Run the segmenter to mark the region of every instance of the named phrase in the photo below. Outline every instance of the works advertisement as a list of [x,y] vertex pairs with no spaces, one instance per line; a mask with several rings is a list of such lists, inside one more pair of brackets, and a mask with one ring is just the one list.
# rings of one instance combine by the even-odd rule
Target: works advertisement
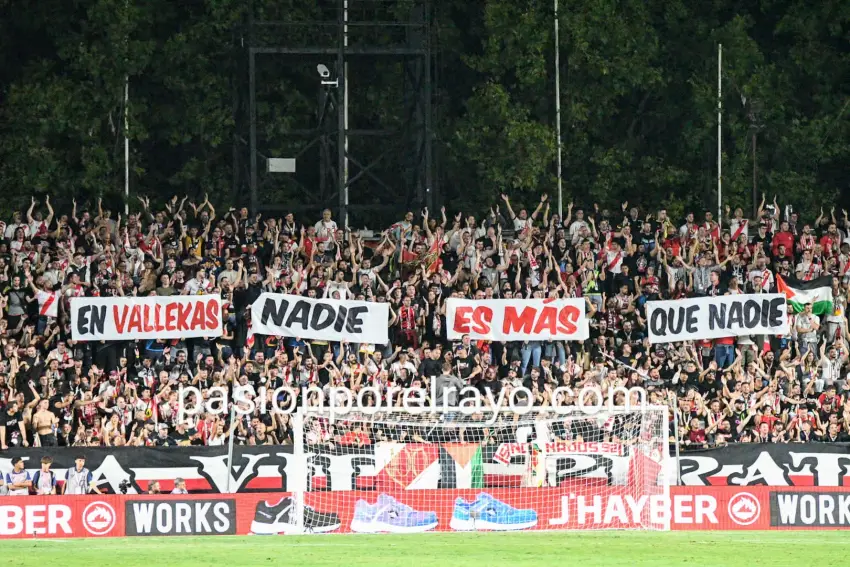
[[[286,492],[224,495],[112,495],[0,497],[0,538],[69,538],[86,537],[216,535],[279,535],[313,533],[403,533],[468,531],[636,528],[668,524],[671,530],[765,530],[814,528],[825,529],[850,528],[850,489],[749,487],[671,487],[670,497],[625,494],[623,489],[604,488],[581,493],[558,488],[497,489],[486,492],[450,489],[398,491],[390,494],[371,491],[305,492],[302,521],[294,521],[295,499]],[[486,500],[485,510],[507,505],[512,512],[491,519],[485,514],[471,514],[468,507]]]

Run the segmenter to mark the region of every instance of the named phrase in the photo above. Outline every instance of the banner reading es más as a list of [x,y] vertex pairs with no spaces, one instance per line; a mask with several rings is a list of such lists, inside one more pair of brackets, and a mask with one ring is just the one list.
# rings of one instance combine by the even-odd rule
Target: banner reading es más
[[72,298],[71,303],[71,316],[72,338],[76,341],[109,340],[172,339],[199,337],[217,337],[222,335],[222,306],[220,295],[204,295],[200,296],[85,298]]
[[539,340],[586,340],[589,336],[589,329],[585,311],[585,300],[572,298],[552,300],[540,299],[509,299],[471,300],[448,298],[446,315],[448,338],[452,340],[459,339],[468,334],[473,339],[496,341]]
[[747,294],[697,298],[669,301],[650,301],[646,303],[650,343],[664,343],[677,341],[711,339],[726,337],[754,335],[778,335],[790,333],[785,295],[780,294]]
[[388,340],[389,312],[389,304],[351,300],[313,299],[295,295],[264,293],[251,305],[252,332],[257,334],[296,337],[304,339],[317,339],[329,341],[340,341],[344,340],[354,343],[386,344]]

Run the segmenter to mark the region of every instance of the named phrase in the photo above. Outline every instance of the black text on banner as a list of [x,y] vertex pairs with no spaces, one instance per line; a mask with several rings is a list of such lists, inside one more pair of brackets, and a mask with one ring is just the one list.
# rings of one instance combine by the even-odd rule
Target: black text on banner
[[263,293],[251,307],[252,332],[264,335],[284,336],[331,341],[346,341],[354,343],[387,344],[388,340],[389,312],[388,304],[349,300],[313,299],[294,295]]
[[219,337],[222,333],[222,306],[220,295],[199,295],[199,296],[84,298],[72,298],[71,303],[71,316],[72,338],[76,341],[158,339],[179,339],[197,337]]
[[699,340],[751,335],[777,335],[790,333],[785,295],[779,294],[749,294],[694,298],[671,301],[647,301],[647,320],[650,343],[662,343],[687,340]]

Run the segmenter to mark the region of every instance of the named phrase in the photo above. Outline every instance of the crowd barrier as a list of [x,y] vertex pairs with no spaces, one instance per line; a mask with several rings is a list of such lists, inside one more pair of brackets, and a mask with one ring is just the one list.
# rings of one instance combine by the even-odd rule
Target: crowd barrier
[[[659,497],[633,498],[613,490],[602,490],[593,495],[576,498],[574,493],[558,488],[538,489],[535,498],[546,505],[537,511],[537,522],[529,530],[637,528],[633,520],[668,516],[671,530],[774,530],[807,528],[834,529],[850,527],[850,488],[780,487],[672,487],[669,500]],[[227,495],[116,495],[0,497],[0,538],[73,538],[92,537],[268,534],[269,530],[255,521],[258,506],[272,507],[290,494],[277,492]],[[452,505],[457,497],[474,497],[475,491],[446,489],[434,491],[401,491],[392,496],[417,509],[434,511],[437,519],[433,531],[451,532]],[[351,533],[354,520],[355,503],[361,499],[375,500],[375,492],[344,491],[305,493],[305,503],[317,510],[333,510],[340,520],[333,533]],[[516,489],[495,490],[493,496],[509,503],[521,498]]]

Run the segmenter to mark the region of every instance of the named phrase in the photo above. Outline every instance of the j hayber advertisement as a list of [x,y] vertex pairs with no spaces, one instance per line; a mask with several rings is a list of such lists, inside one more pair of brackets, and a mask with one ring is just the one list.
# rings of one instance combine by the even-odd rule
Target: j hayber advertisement
[[207,535],[282,535],[336,533],[399,533],[608,529],[726,530],[833,529],[850,527],[850,489],[831,490],[763,487],[671,487],[669,496],[661,493],[660,487],[639,495],[623,487],[590,487],[580,490],[557,487],[480,490],[460,489],[320,492],[304,492],[303,503],[290,493],[266,493],[223,496],[208,495],[0,497],[0,538],[52,538]]
[[72,338],[76,341],[155,339],[176,339],[198,337],[217,337],[222,335],[222,306],[220,295],[203,295],[198,296],[144,297],[88,298],[74,298],[71,302],[71,316]]
[[543,340],[561,340],[574,341],[587,339],[589,335],[588,321],[585,314],[585,301],[581,299],[561,299],[555,300],[533,299],[515,299],[471,300],[448,298],[446,312],[448,339],[457,340],[468,334],[472,339],[495,341]]

